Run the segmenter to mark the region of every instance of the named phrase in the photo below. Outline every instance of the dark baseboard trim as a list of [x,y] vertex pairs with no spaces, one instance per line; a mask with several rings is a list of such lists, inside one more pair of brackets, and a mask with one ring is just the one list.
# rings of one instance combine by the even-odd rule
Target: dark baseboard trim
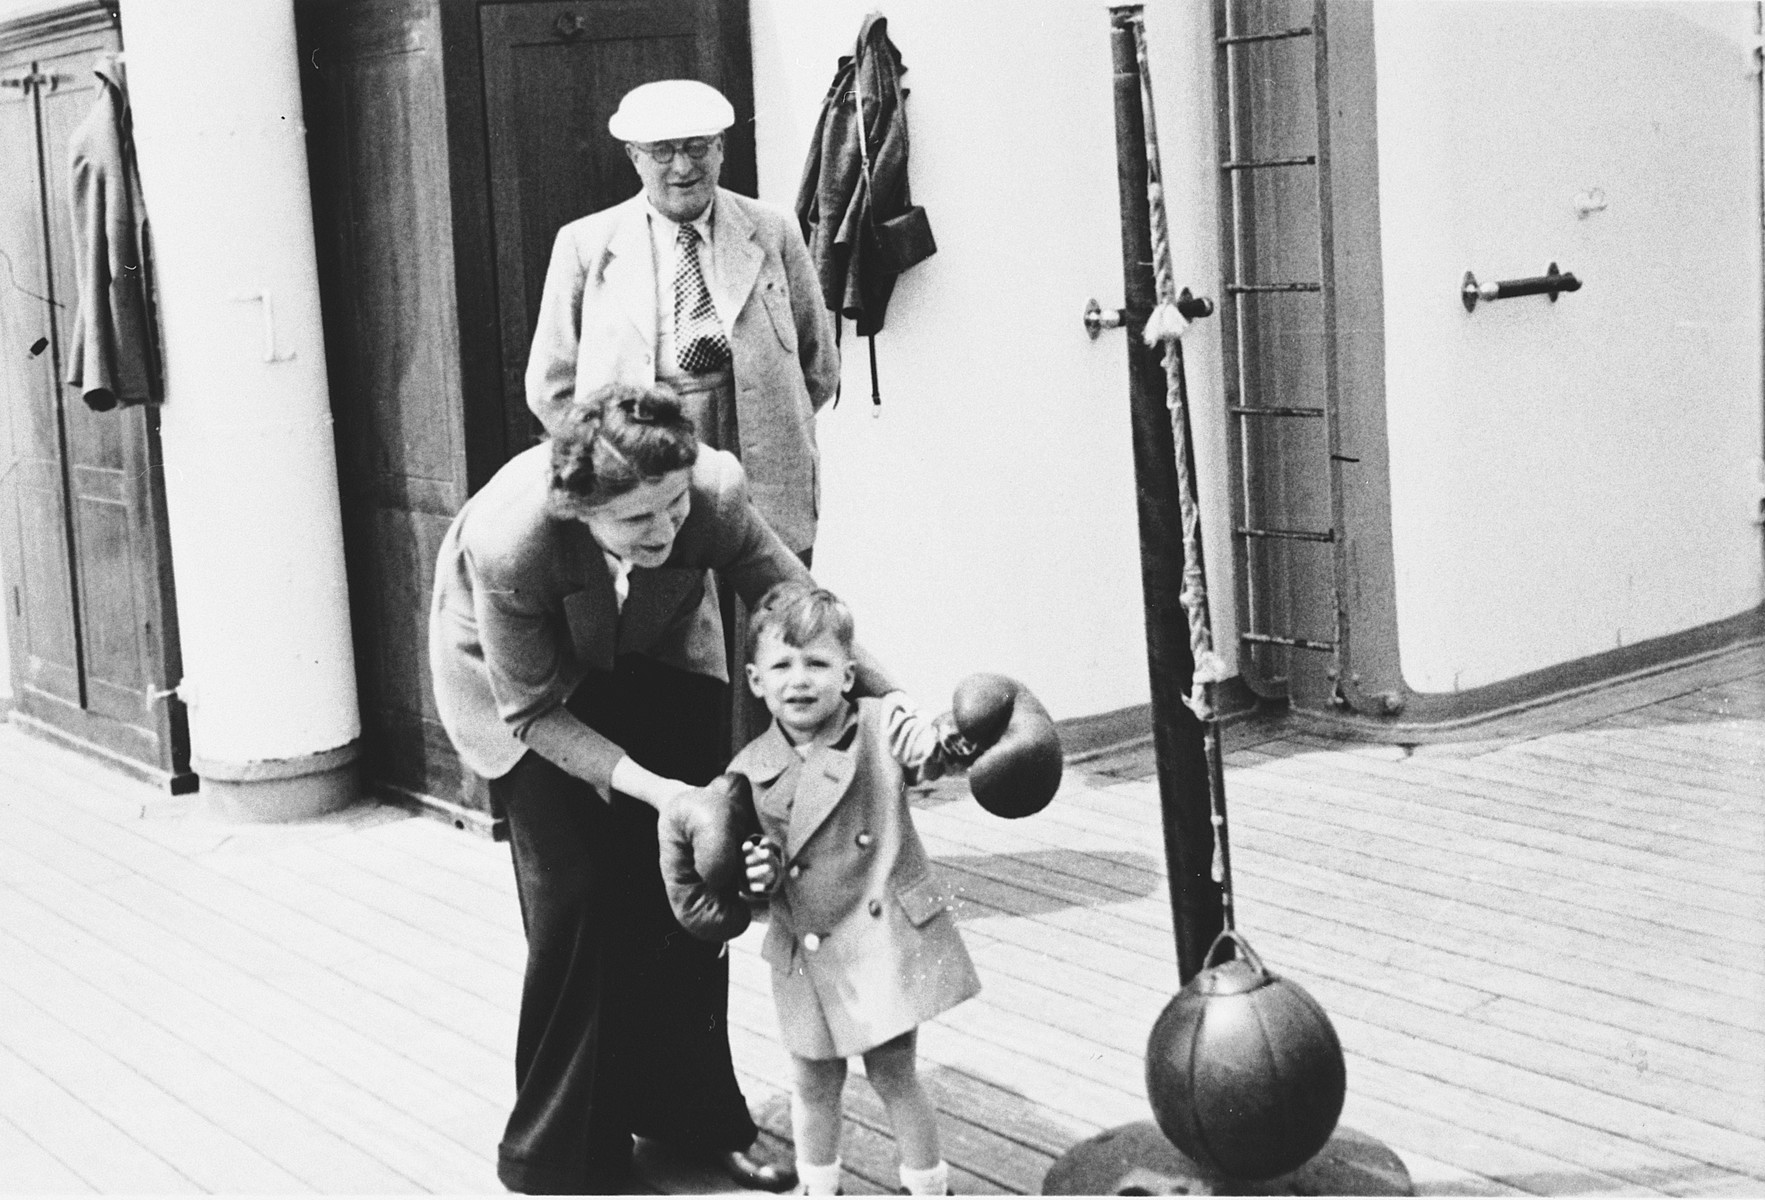
[[96,760],[126,776],[154,787],[170,795],[179,795],[197,792],[200,782],[199,776],[192,771],[169,772],[135,761],[66,731],[20,710],[9,701],[5,712],[0,712],[0,717],[33,736]]
[[[1153,734],[1152,708],[1149,702],[1093,715],[1065,719],[1055,722],[1067,763],[1081,763],[1151,741]],[[1222,725],[1228,725],[1254,714],[1261,702],[1239,676],[1234,676],[1217,685],[1215,697]]]
[[1391,720],[1344,712],[1292,709],[1293,718],[1343,736],[1386,742],[1417,743],[1462,740],[1475,736],[1492,721],[1687,666],[1751,644],[1765,644],[1765,604],[1715,622],[1455,693],[1408,693],[1403,710]]
[[370,794],[395,806],[407,809],[420,816],[445,822],[460,830],[491,840],[507,841],[507,820],[493,817],[488,813],[423,793],[412,791],[376,780],[368,788]]

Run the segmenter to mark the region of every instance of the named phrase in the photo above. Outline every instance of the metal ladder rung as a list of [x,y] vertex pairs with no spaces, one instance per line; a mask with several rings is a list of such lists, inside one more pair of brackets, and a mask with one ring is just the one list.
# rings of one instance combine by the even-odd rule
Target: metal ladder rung
[[1239,635],[1241,641],[1254,643],[1279,645],[1308,650],[1327,652],[1335,652],[1336,643],[1249,632],[1244,632]]
[[1325,409],[1321,407],[1284,407],[1262,406],[1229,406],[1228,411],[1234,415],[1249,416],[1322,418],[1325,414]]
[[1227,171],[1242,171],[1299,166],[1315,166],[1317,162],[1316,154],[1294,157],[1259,160],[1240,160],[1228,161],[1221,164],[1221,169]]
[[1275,529],[1260,529],[1239,527],[1234,529],[1234,533],[1239,536],[1256,538],[1327,543],[1332,543],[1337,539],[1334,531],[1318,531]]
[[1225,290],[1231,295],[1270,293],[1316,293],[1322,290],[1321,283],[1297,282],[1253,284],[1236,283],[1227,285]]
[[1216,39],[1218,45],[1227,46],[1266,42],[1310,36],[1315,32],[1312,27],[1306,26],[1277,31],[1267,31],[1227,36]]

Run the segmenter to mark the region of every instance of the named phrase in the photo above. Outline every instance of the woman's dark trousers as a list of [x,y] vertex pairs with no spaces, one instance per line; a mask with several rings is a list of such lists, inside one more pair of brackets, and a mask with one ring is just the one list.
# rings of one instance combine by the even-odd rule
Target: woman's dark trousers
[[[517,1099],[499,1150],[499,1178],[512,1190],[530,1193],[628,1192],[633,1133],[708,1152],[747,1148],[757,1133],[734,1075],[727,1038],[727,962],[720,945],[691,938],[674,920],[659,876],[655,810],[619,793],[610,805],[590,786],[530,751],[511,772],[490,784],[491,795],[506,816],[528,949],[516,1049]],[[728,703],[725,684],[630,655],[609,672],[591,674],[568,703],[573,714],[623,747],[636,762],[664,776],[698,784],[713,779],[728,758],[717,734]]]

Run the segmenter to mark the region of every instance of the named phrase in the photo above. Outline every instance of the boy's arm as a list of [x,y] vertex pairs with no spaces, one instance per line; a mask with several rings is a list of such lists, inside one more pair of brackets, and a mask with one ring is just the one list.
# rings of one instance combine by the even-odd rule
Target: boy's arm
[[971,749],[956,729],[952,716],[948,712],[931,717],[919,709],[905,692],[893,691],[884,699],[886,740],[892,757],[902,766],[913,782],[930,782],[951,771],[962,769],[973,755]]

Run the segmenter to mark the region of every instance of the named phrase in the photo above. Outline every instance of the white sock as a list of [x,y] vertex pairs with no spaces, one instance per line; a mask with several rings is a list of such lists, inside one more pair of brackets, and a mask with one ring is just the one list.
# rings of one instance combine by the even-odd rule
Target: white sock
[[941,1160],[929,1168],[917,1169],[909,1168],[904,1165],[900,1168],[900,1181],[911,1195],[944,1195],[948,1191],[949,1169],[945,1161]]
[[802,1191],[806,1195],[834,1195],[838,1193],[842,1166],[841,1160],[837,1156],[833,1163],[825,1165],[814,1165],[799,1160],[796,1165]]

